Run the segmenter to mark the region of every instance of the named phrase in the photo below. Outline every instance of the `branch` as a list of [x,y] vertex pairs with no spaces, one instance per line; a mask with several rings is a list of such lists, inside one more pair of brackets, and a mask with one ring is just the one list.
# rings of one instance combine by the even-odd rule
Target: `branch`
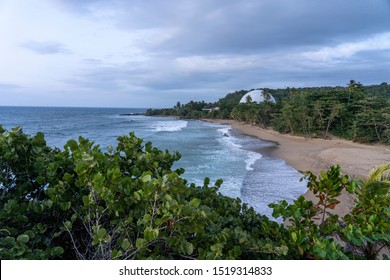
[[80,258],[78,259],[85,260],[85,256],[84,256],[80,253],[78,249],[75,241],[72,234],[69,229],[66,225],[67,224],[63,223],[66,229],[69,234],[75,250],[77,255]]

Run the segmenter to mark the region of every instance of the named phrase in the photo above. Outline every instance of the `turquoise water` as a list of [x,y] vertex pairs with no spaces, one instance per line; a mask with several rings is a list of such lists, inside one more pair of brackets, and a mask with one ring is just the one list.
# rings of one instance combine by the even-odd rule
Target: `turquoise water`
[[271,215],[271,211],[268,207],[269,203],[284,199],[291,202],[306,190],[306,185],[298,180],[303,176],[281,160],[267,156],[262,150],[275,144],[240,134],[228,126],[195,120],[183,120],[167,117],[151,117],[140,115],[122,115],[120,114],[141,113],[146,109],[112,108],[65,108],[43,107],[0,107],[0,123],[4,128],[9,129],[22,125],[24,132],[32,135],[39,131],[43,132],[48,145],[61,148],[70,139],[77,139],[79,135],[94,141],[104,149],[111,145],[115,145],[117,137],[134,131],[136,136],[152,142],[154,146],[160,149],[180,152],[182,157],[174,167],[183,167],[186,171],[183,176],[191,183],[202,185],[205,177],[209,177],[212,183],[221,178],[224,182],[221,188],[221,193],[228,196],[240,198],[262,214]]

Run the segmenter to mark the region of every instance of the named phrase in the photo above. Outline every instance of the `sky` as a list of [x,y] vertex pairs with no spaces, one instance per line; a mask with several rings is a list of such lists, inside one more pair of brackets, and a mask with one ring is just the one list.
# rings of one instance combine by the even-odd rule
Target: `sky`
[[231,92],[243,89],[321,86],[345,86],[352,80],[368,85],[390,82],[390,0],[177,0],[0,0],[0,106],[59,106],[149,108],[172,107],[178,101],[185,103],[191,100],[213,102]]

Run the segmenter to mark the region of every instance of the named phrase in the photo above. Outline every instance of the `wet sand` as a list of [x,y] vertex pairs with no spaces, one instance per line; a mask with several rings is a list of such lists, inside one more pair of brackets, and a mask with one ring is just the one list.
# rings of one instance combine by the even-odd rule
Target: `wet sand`
[[[375,144],[371,145],[367,144],[360,144],[334,137],[330,140],[309,138],[280,133],[270,129],[264,129],[260,127],[241,123],[237,121],[231,120],[207,119],[206,121],[230,125],[234,129],[238,130],[240,133],[256,137],[262,140],[274,142],[277,148],[267,150],[267,154],[285,160],[287,164],[301,172],[310,171],[316,174],[326,170],[332,165],[339,164],[343,173],[355,178],[363,178],[367,176],[373,168],[377,167],[380,163],[390,162],[390,146]],[[344,192],[341,196],[341,201],[332,212],[334,212],[341,216],[345,215],[353,205],[353,198]],[[309,190],[303,195],[314,202],[318,201]]]

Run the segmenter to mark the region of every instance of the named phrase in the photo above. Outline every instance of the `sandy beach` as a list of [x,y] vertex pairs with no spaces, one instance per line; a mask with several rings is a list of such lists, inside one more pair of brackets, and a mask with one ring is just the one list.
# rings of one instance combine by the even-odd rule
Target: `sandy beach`
[[[339,164],[343,173],[351,176],[355,178],[363,178],[367,176],[372,169],[385,162],[390,162],[390,146],[375,144],[376,145],[360,144],[334,137],[330,140],[307,138],[285,134],[282,134],[270,129],[266,129],[248,124],[243,124],[237,121],[231,120],[221,120],[207,119],[206,121],[230,125],[234,129],[238,130],[243,134],[253,136],[263,140],[274,142],[277,148],[267,151],[270,155],[285,160],[285,162],[300,172],[311,171],[316,174],[327,169],[332,165]],[[353,198],[344,192],[341,197],[341,202],[333,211],[341,216],[346,215],[353,204]],[[304,194],[306,198],[316,202],[316,197],[309,191]]]

